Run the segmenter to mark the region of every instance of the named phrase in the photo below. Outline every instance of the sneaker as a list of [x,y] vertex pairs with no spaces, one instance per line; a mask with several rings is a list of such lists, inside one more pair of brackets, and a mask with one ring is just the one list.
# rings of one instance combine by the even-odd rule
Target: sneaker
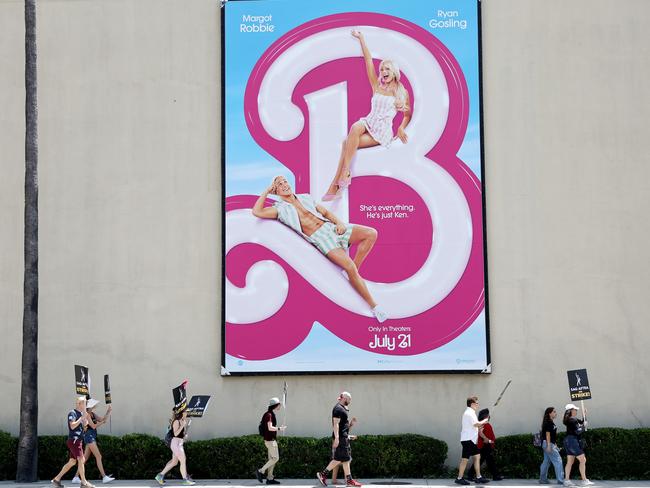
[[347,480],[346,481],[346,486],[349,487],[360,487],[363,485],[357,481],[353,479],[349,479]]
[[264,479],[264,477],[262,473],[258,470],[256,470],[255,475],[256,473],[256,477],[259,482],[259,483],[263,483]]
[[388,319],[387,315],[385,311],[378,305],[376,307],[371,310],[373,315],[379,323],[382,323]]
[[165,484],[164,477],[161,473],[160,473],[155,476],[155,480],[157,481],[160,486],[161,484],[161,486]]
[[56,488],[64,488],[64,486],[60,481],[53,479],[51,482],[52,486]]
[[544,480],[540,479],[539,481],[538,479],[538,484],[546,484],[546,485],[550,484],[550,481],[546,479],[547,480]]
[[333,485],[336,485],[340,482],[335,478],[334,477],[331,481],[332,486]]
[[480,484],[486,484],[490,482],[490,480],[482,476],[480,478],[476,478],[474,481],[475,483]]
[[575,486],[575,484],[570,480],[566,480],[563,482],[563,486]]
[[459,478],[455,479],[455,481],[456,484],[465,485],[470,485],[470,482],[462,478]]
[[105,483],[109,483],[115,480],[115,478],[110,475],[104,475],[102,479],[102,483],[107,484]]
[[586,480],[582,480],[580,484],[582,486],[591,486],[595,484],[596,483],[594,483],[588,479],[584,479]]
[[322,472],[318,471],[316,476],[317,476],[318,481],[320,482],[322,486],[327,486],[327,479],[326,475]]
[[186,478],[185,480],[184,478],[181,484],[184,486],[192,486],[196,484],[196,482],[190,478]]
[[87,481],[85,482],[81,482],[80,485],[81,488],[95,488],[95,486],[89,482]]
[[72,484],[80,484],[81,482],[79,476],[74,476],[72,480],[71,481]]
[[275,479],[267,479],[266,482],[267,485],[273,485],[280,484],[280,481],[279,481]]

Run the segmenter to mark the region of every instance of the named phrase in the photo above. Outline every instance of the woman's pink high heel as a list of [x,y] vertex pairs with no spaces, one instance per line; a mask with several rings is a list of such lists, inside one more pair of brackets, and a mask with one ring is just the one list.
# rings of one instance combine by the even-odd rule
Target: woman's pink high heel
[[351,176],[349,173],[348,176],[345,178],[339,179],[337,183],[339,187],[339,189],[344,189],[350,186],[351,184]]

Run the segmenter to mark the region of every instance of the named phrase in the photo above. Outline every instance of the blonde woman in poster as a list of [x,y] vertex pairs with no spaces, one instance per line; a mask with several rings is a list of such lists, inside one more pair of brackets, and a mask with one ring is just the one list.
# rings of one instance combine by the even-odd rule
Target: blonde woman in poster
[[[373,91],[370,113],[353,124],[346,139],[342,145],[342,149],[337,171],[326,193],[323,197],[322,201],[330,201],[341,197],[342,191],[351,184],[351,176],[350,169],[351,161],[358,149],[381,145],[388,148],[397,136],[403,143],[407,143],[408,139],[405,129],[411,118],[411,110],[408,92],[400,80],[400,71],[397,63],[391,60],[383,60],[379,66],[379,73],[375,72],[372,56],[367,46],[362,32],[353,29],[352,35],[359,40],[365,62],[368,79]],[[397,131],[396,137],[393,134],[392,124],[397,112],[404,112],[404,117]]]

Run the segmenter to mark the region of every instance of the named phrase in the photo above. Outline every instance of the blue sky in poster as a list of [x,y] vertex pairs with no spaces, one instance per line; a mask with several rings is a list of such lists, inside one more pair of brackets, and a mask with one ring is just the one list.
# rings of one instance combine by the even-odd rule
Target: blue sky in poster
[[[288,170],[259,147],[249,134],[243,115],[244,92],[251,70],[259,58],[272,43],[288,31],[301,24],[322,16],[351,11],[372,11],[403,18],[423,28],[443,42],[456,58],[462,69],[468,85],[470,100],[470,114],[466,136],[458,155],[480,179],[480,141],[477,6],[477,0],[329,0],[325,1],[283,0],[229,0],[225,6],[226,20],[226,83],[225,113],[226,125],[226,196],[241,194],[258,194],[266,188],[273,175],[282,174],[293,180]],[[247,34],[238,32],[242,14],[273,16],[274,32]],[[465,20],[467,27],[434,28],[430,26],[444,20],[438,11],[454,11],[459,13],[455,20]]]

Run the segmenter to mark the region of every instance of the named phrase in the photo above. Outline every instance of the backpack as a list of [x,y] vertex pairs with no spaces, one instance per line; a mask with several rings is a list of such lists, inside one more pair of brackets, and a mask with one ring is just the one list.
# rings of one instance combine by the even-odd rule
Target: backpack
[[264,437],[266,433],[267,427],[264,422],[264,418],[266,415],[266,413],[265,413],[260,421],[258,428],[258,432],[260,436]]
[[542,438],[541,431],[533,434],[533,438],[532,441],[533,446],[537,448],[541,448],[542,446]]
[[173,438],[173,432],[172,425],[171,422],[168,426],[166,433],[164,437],[163,441],[168,448],[171,448],[171,442]]

